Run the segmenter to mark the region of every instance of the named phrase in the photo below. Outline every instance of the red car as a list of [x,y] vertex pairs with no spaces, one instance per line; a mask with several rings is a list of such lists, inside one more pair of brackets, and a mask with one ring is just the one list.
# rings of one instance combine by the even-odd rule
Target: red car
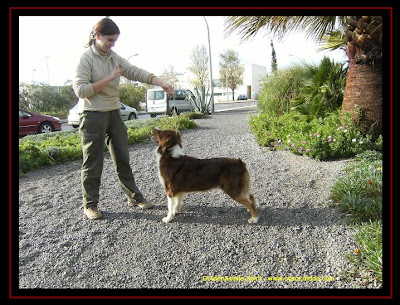
[[56,131],[60,131],[62,123],[59,118],[47,115],[42,115],[34,113],[19,109],[19,136],[30,135],[28,134],[46,133]]

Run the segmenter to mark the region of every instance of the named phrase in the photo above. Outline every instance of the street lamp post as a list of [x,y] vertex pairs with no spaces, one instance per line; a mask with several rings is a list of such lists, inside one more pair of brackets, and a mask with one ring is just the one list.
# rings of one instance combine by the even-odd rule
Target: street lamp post
[[[129,62],[129,59],[132,57],[140,55],[137,53],[135,54],[133,54],[129,56],[126,60]],[[129,81],[129,82],[132,87],[132,80]],[[127,82],[128,84],[128,79]]]
[[211,113],[215,112],[214,111],[214,100],[213,93],[214,89],[213,87],[212,68],[211,52],[210,33],[208,23],[204,15],[203,17],[206,23],[208,35],[209,54],[210,70],[210,87],[211,91],[210,95]]
[[50,85],[50,79],[49,70],[49,66],[48,59],[49,61],[49,56],[45,56],[44,58],[46,59],[47,69],[48,83],[49,87]]
[[125,60],[129,61],[130,58],[136,56],[140,55],[137,53],[135,54],[131,55]]

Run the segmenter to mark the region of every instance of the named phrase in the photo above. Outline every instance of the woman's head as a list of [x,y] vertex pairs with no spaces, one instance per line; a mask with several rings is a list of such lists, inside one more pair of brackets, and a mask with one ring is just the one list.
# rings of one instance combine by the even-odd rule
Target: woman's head
[[98,22],[96,24],[93,28],[90,34],[89,40],[86,46],[89,46],[96,42],[98,43],[99,47],[104,47],[104,52],[109,52],[109,49],[114,46],[114,44],[118,38],[120,32],[118,27],[111,19],[107,18],[103,18]]

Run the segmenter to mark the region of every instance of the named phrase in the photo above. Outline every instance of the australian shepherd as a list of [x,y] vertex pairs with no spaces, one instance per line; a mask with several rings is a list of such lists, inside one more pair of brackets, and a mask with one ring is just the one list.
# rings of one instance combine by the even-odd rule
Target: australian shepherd
[[250,177],[245,163],[238,159],[224,158],[202,159],[198,159],[184,155],[183,153],[180,133],[173,130],[160,130],[154,127],[152,130],[152,140],[158,145],[156,152],[159,179],[166,192],[168,199],[168,215],[162,219],[166,223],[170,222],[176,214],[180,212],[183,199],[185,193],[195,192],[208,190],[214,188],[220,188],[227,194],[236,201],[242,204],[249,210],[251,217],[248,221],[250,223],[257,223],[259,218],[254,197],[250,192]]

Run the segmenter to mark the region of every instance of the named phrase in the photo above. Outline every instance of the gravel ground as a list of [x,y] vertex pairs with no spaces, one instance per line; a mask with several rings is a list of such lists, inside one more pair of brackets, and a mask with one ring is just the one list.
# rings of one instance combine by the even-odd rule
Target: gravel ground
[[259,205],[260,221],[254,225],[247,224],[248,211],[219,190],[186,195],[182,212],[168,225],[160,220],[167,214],[167,201],[157,177],[154,142],[130,146],[131,163],[138,186],[148,199],[157,205],[153,210],[132,209],[127,206],[125,197],[118,183],[110,155],[105,155],[100,206],[104,216],[102,220],[90,221],[83,216],[80,180],[80,162],[72,162],[30,173],[19,180],[19,288],[359,288],[361,280],[356,278],[344,279],[343,271],[351,268],[344,256],[355,250],[354,232],[337,211],[329,206],[329,191],[335,180],[344,174],[343,169],[349,160],[322,162],[283,151],[269,151],[258,146],[248,127],[249,115],[247,111],[219,113],[197,122],[200,128],[181,132],[185,154],[201,158],[220,157],[239,157],[246,162],[251,176],[252,191]]

